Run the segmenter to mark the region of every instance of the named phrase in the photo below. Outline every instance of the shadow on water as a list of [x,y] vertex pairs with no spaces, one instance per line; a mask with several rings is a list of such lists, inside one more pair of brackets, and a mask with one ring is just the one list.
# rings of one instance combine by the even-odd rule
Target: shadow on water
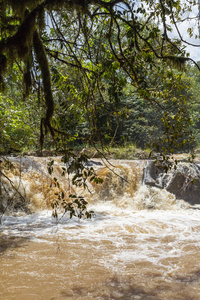
[[[163,284],[152,287],[140,286],[134,283],[134,278],[131,280],[120,280],[116,277],[112,277],[108,282],[102,283],[100,287],[88,288],[80,286],[74,285],[70,291],[62,291],[60,296],[66,299],[90,299],[115,300],[119,299],[122,300],[155,300],[172,299],[170,294],[170,299],[162,296],[166,293],[165,297],[170,291],[173,293],[173,287],[171,291],[170,283],[165,282]],[[173,295],[173,299],[190,300],[197,300],[200,299],[193,296],[195,295],[189,295],[189,291],[183,294],[184,293],[179,294],[177,289]],[[54,298],[50,299],[54,300]]]
[[9,249],[12,249],[26,246],[26,242],[27,242],[31,239],[27,237],[11,236],[0,236],[0,255]]
[[184,276],[178,276],[174,278],[176,281],[186,283],[195,283],[200,281],[200,270],[197,270],[197,271],[190,273]]
[[119,299],[128,300],[132,299],[151,300],[161,300],[161,298],[156,295],[156,291],[145,291],[145,287],[140,287],[134,284],[127,280],[123,281],[122,281],[115,277],[113,277],[107,282],[103,284],[99,290],[99,294],[98,292],[98,288],[93,290],[82,287],[75,286],[71,289],[71,293],[69,292],[62,291],[61,294],[62,297],[65,297],[65,299],[78,299],[83,297],[85,300],[87,296],[89,300],[93,298],[92,297],[95,293],[95,298],[102,299],[102,300]]
[[93,290],[82,287],[74,286],[71,291],[71,293],[63,291],[61,294],[62,297],[73,299],[82,298],[88,297],[88,299],[92,299],[92,295],[96,294],[95,295],[96,298],[104,300],[117,299],[130,300],[130,299],[153,300],[161,300],[161,299],[158,295],[157,297],[157,292],[156,290],[152,290],[148,291],[143,287],[138,286],[135,284],[127,280],[122,281],[117,278],[118,277],[114,277],[110,279],[110,280],[103,284],[99,290],[99,295],[98,292],[98,288]]

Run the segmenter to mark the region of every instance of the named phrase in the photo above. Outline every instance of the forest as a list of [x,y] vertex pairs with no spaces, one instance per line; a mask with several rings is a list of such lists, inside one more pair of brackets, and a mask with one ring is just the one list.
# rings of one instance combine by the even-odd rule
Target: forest
[[200,54],[200,0],[0,0],[0,267],[0,299],[15,300],[72,299],[76,300],[93,299],[188,300],[198,300],[200,293],[200,225]]
[[[199,65],[190,58],[185,46],[187,42],[182,38],[178,26],[186,16],[189,21],[189,14],[197,3],[193,1],[132,1],[119,0],[105,1],[63,0],[57,1],[49,0],[21,1],[1,0],[0,5],[0,83],[1,87],[0,102],[0,154],[23,153],[45,149],[64,150],[69,148],[76,149],[93,146],[99,148],[113,146],[117,147],[130,145],[166,154],[191,151],[200,144],[199,112],[200,98],[200,80]],[[188,25],[188,33],[192,36],[196,36],[198,45],[198,34]],[[169,34],[175,29],[178,35],[174,38]]]
[[[102,183],[103,179],[95,173],[93,167],[84,169],[89,158],[131,158],[154,159],[167,171],[173,167],[173,163],[169,162],[173,154],[182,153],[190,153],[190,160],[194,160],[194,153],[200,143],[199,109],[200,105],[200,64],[192,59],[185,46],[192,44],[181,35],[180,26],[185,24],[188,36],[197,40],[194,46],[198,46],[199,35],[198,30],[198,3],[194,1],[184,1],[153,0],[139,1],[113,0],[109,1],[61,0],[34,0],[1,0],[0,5],[0,130],[0,153],[1,159],[0,182],[2,177],[20,197],[20,205],[27,202],[24,194],[2,170],[11,169],[7,156],[27,155],[44,156],[50,154],[63,155],[63,161],[69,166],[63,170],[63,175],[75,172],[71,185],[87,187],[87,179],[96,183]],[[84,197],[79,198],[78,193],[62,191],[57,178],[52,178],[52,185],[59,189],[55,194],[57,199],[51,203],[55,216],[59,206],[75,215],[70,203],[82,206],[81,211],[86,209]],[[54,162],[47,163],[48,174],[53,176]],[[4,204],[0,209],[4,212],[8,204]],[[10,190],[5,188],[7,196]]]

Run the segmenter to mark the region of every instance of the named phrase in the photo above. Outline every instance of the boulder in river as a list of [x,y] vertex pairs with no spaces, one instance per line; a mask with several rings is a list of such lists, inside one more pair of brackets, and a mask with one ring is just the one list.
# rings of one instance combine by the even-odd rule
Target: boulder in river
[[200,204],[200,166],[194,163],[193,164],[189,163],[180,163],[174,168],[173,168],[166,173],[159,168],[157,168],[153,161],[148,161],[144,170],[143,183],[147,185],[165,189],[176,196],[176,199],[182,199],[188,202],[193,205],[196,204]]

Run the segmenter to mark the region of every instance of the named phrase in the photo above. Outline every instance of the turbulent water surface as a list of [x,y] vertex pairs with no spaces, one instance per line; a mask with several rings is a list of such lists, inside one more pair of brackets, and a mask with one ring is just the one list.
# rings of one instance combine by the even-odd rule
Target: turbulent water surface
[[[45,189],[44,184],[48,179],[42,159],[34,159],[39,165],[30,168],[26,168],[20,173],[23,190],[26,186],[26,195],[29,200],[31,208],[35,207],[33,214],[18,213],[3,215],[0,230],[0,299],[30,300],[35,299],[138,299],[157,300],[163,299],[196,300],[200,298],[200,210],[191,208],[187,203],[181,200],[176,200],[174,195],[155,187],[149,187],[141,185],[144,162],[122,162],[118,168],[120,176],[126,176],[128,183],[122,183],[121,179],[102,167],[99,172],[104,178],[103,186],[94,188],[90,197],[89,209],[94,210],[95,214],[91,220],[82,220],[70,219],[67,214],[57,222],[51,215],[47,205],[40,209],[42,203],[52,197],[47,184]],[[13,171],[7,174],[10,179],[17,182],[18,173]]]

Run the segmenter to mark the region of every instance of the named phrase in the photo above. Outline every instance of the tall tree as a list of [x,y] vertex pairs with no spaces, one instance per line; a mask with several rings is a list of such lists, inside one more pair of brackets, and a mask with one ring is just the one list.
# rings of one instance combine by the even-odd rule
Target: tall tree
[[[103,93],[105,82],[110,81],[109,95],[113,101],[120,101],[120,91],[126,84],[127,80],[135,87],[140,95],[151,103],[160,103],[154,89],[150,88],[149,82],[153,80],[151,74],[162,65],[162,69],[170,63],[181,67],[185,61],[191,60],[186,54],[185,50],[181,43],[182,38],[177,24],[181,21],[181,17],[192,5],[196,5],[196,1],[185,1],[183,5],[181,1],[160,0],[156,1],[148,0],[140,1],[112,0],[108,1],[98,0],[43,0],[0,0],[0,24],[1,28],[0,51],[0,80],[2,89],[6,81],[6,74],[14,62],[23,61],[24,69],[25,96],[27,96],[34,81],[35,72],[42,77],[43,92],[46,104],[46,114],[41,118],[40,143],[42,148],[45,136],[49,131],[53,137],[59,130],[51,125],[55,106],[54,95],[52,88],[52,73],[49,64],[55,65],[55,63],[64,64],[76,69],[81,75],[79,80],[83,90],[80,95],[92,117],[91,121],[95,134],[98,130],[95,116],[96,106],[95,98],[98,94],[101,99],[105,98]],[[172,25],[175,26],[180,40],[174,40],[168,36]]]

